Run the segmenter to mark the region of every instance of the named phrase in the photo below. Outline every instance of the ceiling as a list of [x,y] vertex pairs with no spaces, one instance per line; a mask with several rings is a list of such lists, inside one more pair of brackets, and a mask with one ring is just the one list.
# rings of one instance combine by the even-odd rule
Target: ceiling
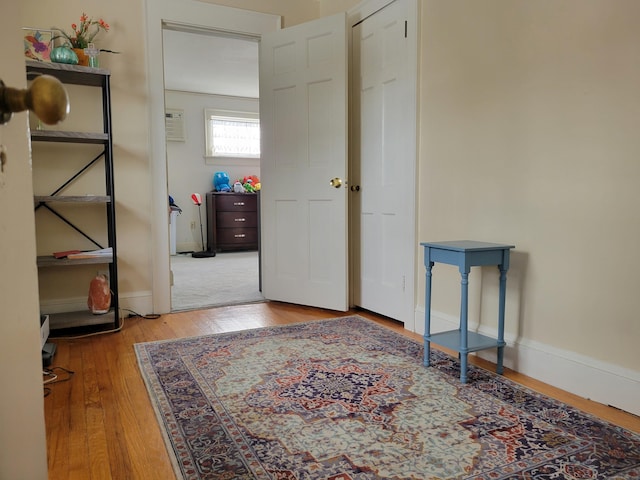
[[195,32],[163,29],[163,44],[165,89],[201,93],[255,98],[259,98],[258,77],[258,40],[254,39],[234,36],[225,36],[207,31]]

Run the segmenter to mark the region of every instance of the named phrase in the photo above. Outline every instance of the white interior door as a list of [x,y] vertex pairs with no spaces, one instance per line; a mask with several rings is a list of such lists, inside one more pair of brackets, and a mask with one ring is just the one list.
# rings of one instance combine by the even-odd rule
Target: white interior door
[[409,10],[411,2],[407,0],[396,0],[363,20],[352,28],[352,94],[353,109],[352,120],[352,180],[361,188],[352,194],[352,207],[354,254],[354,304],[404,322],[407,329],[414,330],[414,314],[415,302],[414,281],[416,244],[415,231],[416,97],[414,62],[416,38],[416,29]]
[[[2,450],[0,457],[0,479],[28,478],[33,479],[47,478],[47,454],[42,379],[42,357],[38,347],[40,343],[38,281],[36,266],[36,249],[31,162],[27,112],[15,113],[12,120],[0,126],[0,148],[3,152],[0,161],[0,288],[0,303],[2,307],[0,363],[8,367],[3,378],[11,388],[5,388],[0,398],[0,443]],[[22,26],[30,13],[20,2],[3,2],[0,17],[0,63],[1,67],[0,78],[7,88],[27,88]]]
[[[343,13],[263,35],[260,47],[260,107],[262,144],[261,161],[261,246],[263,295],[268,299],[344,311],[348,310],[347,219],[347,63],[346,20]],[[343,182],[339,188],[332,187],[329,182],[335,178]]]

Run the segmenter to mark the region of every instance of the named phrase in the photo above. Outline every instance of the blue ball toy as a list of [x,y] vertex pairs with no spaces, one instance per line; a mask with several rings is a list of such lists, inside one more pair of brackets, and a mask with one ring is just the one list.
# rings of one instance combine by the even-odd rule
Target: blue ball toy
[[225,172],[219,171],[220,172],[215,172],[213,180],[214,190],[221,192],[227,192],[231,191],[231,187],[229,183],[230,179],[229,175]]

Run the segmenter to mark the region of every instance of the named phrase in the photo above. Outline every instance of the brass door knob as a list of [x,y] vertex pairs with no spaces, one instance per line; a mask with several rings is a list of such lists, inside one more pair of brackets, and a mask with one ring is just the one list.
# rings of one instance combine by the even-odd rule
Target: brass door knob
[[12,113],[27,110],[33,111],[42,122],[49,125],[54,125],[65,119],[70,109],[68,96],[65,88],[57,78],[49,75],[41,75],[35,78],[28,89],[19,89],[8,87],[0,79],[0,124],[4,124],[11,119]]
[[329,184],[335,188],[339,188],[341,187],[343,182],[341,178],[336,177],[332,179],[331,179],[329,183]]

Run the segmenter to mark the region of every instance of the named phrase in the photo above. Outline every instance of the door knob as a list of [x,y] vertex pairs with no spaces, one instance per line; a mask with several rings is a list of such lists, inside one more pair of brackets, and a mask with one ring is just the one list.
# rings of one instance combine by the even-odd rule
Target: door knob
[[360,190],[360,186],[358,185],[352,185],[350,188],[351,191],[354,192],[358,192]]
[[341,178],[336,177],[332,179],[331,179],[329,183],[329,184],[335,188],[339,188],[341,187],[343,182]]
[[27,110],[33,111],[42,122],[49,125],[54,125],[65,119],[70,107],[67,91],[58,79],[49,75],[41,75],[35,78],[28,89],[19,89],[8,87],[0,79],[0,124],[6,123],[12,118],[12,113]]

